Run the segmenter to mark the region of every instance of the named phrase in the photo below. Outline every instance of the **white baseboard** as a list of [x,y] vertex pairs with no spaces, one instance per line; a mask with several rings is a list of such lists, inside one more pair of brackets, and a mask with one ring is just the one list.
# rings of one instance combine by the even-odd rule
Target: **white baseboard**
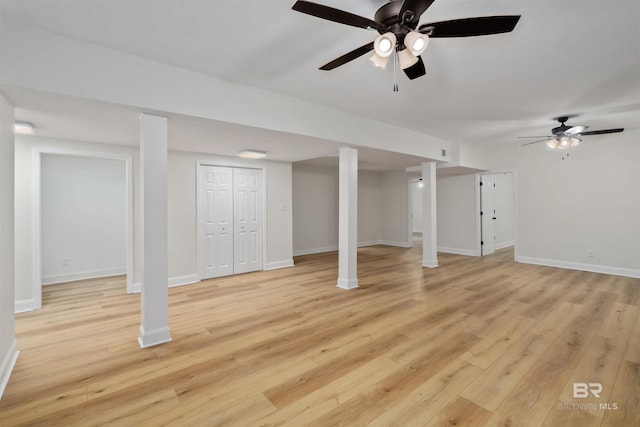
[[170,334],[169,326],[149,331],[144,330],[143,326],[140,326],[140,335],[138,339],[141,348],[145,348],[165,343],[172,341]]
[[36,309],[35,301],[34,299],[31,299],[27,300],[23,300],[15,301],[15,313],[19,313],[23,312],[32,311]]
[[[192,284],[200,282],[197,274],[189,274],[191,275],[176,276],[168,278],[168,288]],[[141,282],[136,282],[132,284],[132,289],[133,287],[132,293],[141,293]]]
[[404,248],[408,248],[412,247],[411,243],[398,241],[385,240],[381,240],[377,243],[379,244],[389,246],[399,247]]
[[197,274],[192,274],[188,275],[171,277],[168,280],[168,287],[175,287],[180,286],[197,283],[200,281]]
[[132,292],[130,293],[140,293],[141,291],[141,283],[139,282],[134,282],[132,285]]
[[331,246],[320,247],[295,250],[293,251],[293,255],[296,256],[308,255],[321,253],[337,251],[338,249],[338,245],[333,245]]
[[358,243],[358,247],[367,247],[371,246],[380,245],[380,240],[376,240],[374,241],[368,241],[360,242]]
[[17,341],[14,339],[0,365],[0,399],[1,399],[8,383],[12,372],[14,368],[20,352],[17,349]]
[[517,256],[515,260],[517,262],[554,267],[591,272],[614,275],[636,278],[640,278],[640,270],[597,265],[571,262],[557,260],[545,259],[530,257]]
[[467,256],[479,256],[475,250],[476,249],[470,250],[472,249],[465,249],[446,247],[437,247],[437,252]]
[[287,260],[268,262],[266,265],[266,270],[273,270],[292,267],[294,266],[294,262],[292,258]]
[[[379,245],[393,246],[397,247],[408,248],[412,247],[409,243],[405,242],[394,241],[386,240],[375,240],[371,241],[358,242],[358,247],[363,247]],[[338,251],[338,245],[334,245],[330,246],[295,250],[293,251],[293,255],[296,256],[308,255],[329,252]]]
[[515,242],[513,241],[506,241],[508,242],[496,243],[495,248],[497,250],[503,249],[505,248],[514,246]]
[[65,274],[45,276],[42,277],[42,284],[45,285],[89,279],[113,276],[126,274],[126,267],[117,267],[113,268],[94,270],[77,272]]

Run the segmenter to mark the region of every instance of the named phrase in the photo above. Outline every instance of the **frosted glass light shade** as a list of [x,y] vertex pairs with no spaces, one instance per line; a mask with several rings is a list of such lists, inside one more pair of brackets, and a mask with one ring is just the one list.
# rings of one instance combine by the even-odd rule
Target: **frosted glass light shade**
[[370,59],[376,66],[385,69],[389,59],[389,56],[385,57],[382,57],[378,55],[378,54],[374,52]]
[[426,34],[422,34],[416,31],[411,31],[405,36],[404,43],[407,49],[409,49],[412,54],[416,56],[420,55],[426,48],[428,44],[429,38]]
[[374,49],[376,54],[381,57],[389,57],[393,52],[395,48],[396,42],[396,37],[392,32],[387,32],[377,37],[374,42]]

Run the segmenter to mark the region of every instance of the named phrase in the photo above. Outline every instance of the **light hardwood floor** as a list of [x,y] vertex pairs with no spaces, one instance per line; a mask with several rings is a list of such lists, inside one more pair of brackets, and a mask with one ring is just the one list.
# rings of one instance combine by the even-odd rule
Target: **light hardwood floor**
[[[441,254],[439,269],[421,269],[419,250],[371,246],[359,250],[360,289],[346,291],[336,288],[336,253],[296,257],[296,267],[208,281],[170,290],[170,320],[173,342],[144,350],[137,343],[140,314],[139,295],[126,295],[123,277],[44,287],[44,309],[17,315],[17,336],[21,354],[0,406],[0,425],[57,426],[124,425],[343,426],[640,426],[640,280],[514,263],[509,249],[483,259]],[[573,398],[573,383],[602,383],[600,398]]]

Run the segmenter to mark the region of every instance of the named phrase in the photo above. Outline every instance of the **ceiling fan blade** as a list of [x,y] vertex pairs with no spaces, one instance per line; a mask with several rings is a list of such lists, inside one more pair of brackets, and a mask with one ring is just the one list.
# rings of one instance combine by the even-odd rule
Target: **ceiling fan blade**
[[431,5],[435,0],[404,0],[399,12],[398,15],[402,20],[406,12],[411,12],[411,16],[407,15],[407,19],[405,23],[417,23],[422,15]]
[[426,74],[424,63],[421,56],[418,56],[418,61],[411,66],[403,70],[409,79],[412,80],[422,76]]
[[365,54],[373,50],[374,48],[374,41],[364,45],[337,58],[321,67],[320,66],[320,70],[326,70],[324,71],[332,70]]
[[335,22],[360,28],[384,29],[385,26],[373,20],[338,9],[323,5],[306,1],[299,0],[293,5],[292,9],[299,12]]
[[594,135],[605,134],[622,132],[625,128],[615,128],[613,129],[599,130],[593,131],[583,132],[579,135],[585,136],[590,135]]
[[579,134],[583,134],[583,132],[589,127],[587,126],[574,126],[569,129],[568,129],[563,133],[570,135]]
[[521,145],[522,146],[524,147],[525,146],[534,144],[550,140],[548,136],[547,138],[539,140],[526,143]]
[[551,136],[520,136],[516,138],[553,138],[553,136],[549,135]]
[[424,24],[419,27],[420,32],[428,34],[432,38],[444,38],[478,36],[504,33],[512,31],[520,18],[520,15],[507,15],[503,16],[492,16],[468,18]]

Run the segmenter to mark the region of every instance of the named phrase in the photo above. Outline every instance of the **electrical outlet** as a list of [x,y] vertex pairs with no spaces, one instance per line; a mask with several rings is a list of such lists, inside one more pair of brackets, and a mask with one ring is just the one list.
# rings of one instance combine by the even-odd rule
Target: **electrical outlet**
[[593,249],[588,251],[588,255],[590,258],[594,258],[595,256],[595,252]]
[[68,266],[69,264],[69,259],[67,258],[63,258],[62,263],[63,266]]

